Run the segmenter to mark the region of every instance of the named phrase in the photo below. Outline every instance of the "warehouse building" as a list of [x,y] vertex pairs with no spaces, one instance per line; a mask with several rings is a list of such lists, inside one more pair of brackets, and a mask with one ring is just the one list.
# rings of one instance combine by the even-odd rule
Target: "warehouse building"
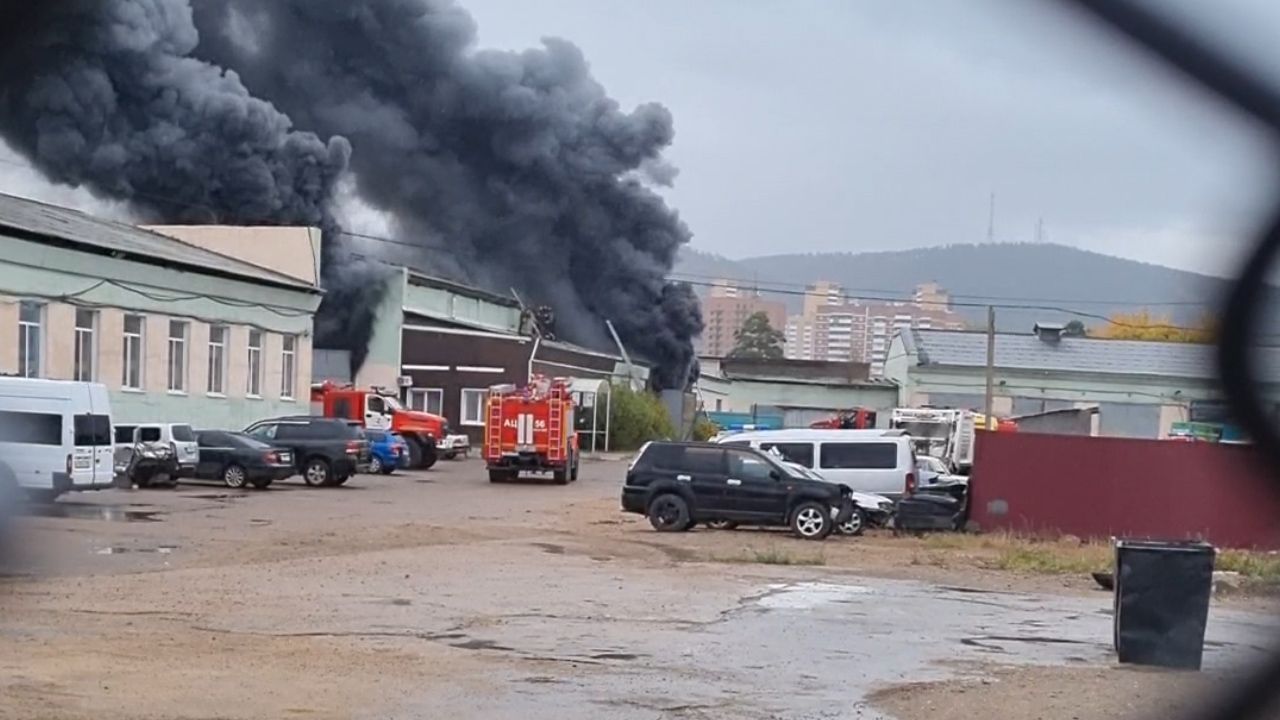
[[[160,229],[178,235],[189,232],[202,237],[188,243],[155,231],[95,218],[81,212],[0,194],[0,338],[0,372],[24,376],[101,382],[109,388],[115,422],[170,421],[217,428],[240,428],[261,417],[308,411],[313,317],[321,299],[317,262],[307,262],[290,273],[268,269],[208,248],[244,230],[239,228]],[[318,258],[318,232],[305,228],[256,229],[259,241],[268,236],[282,254]]]
[[530,318],[515,299],[397,267],[390,275],[376,316],[367,357],[353,378],[357,386],[396,388],[406,406],[444,416],[455,431],[467,434],[475,444],[479,442],[484,424],[483,410],[489,387],[501,384],[524,385],[531,374],[599,379],[643,387],[648,375],[647,367],[617,354],[593,350],[565,342],[539,338]]
[[[999,333],[995,336],[993,413],[1002,418],[1044,414],[1069,409],[1087,410],[1094,435],[1140,438],[1167,438],[1177,426],[1192,423],[1229,424],[1217,379],[1214,346],[1173,342],[1119,340],[1067,336],[1062,325],[1040,324],[1025,334]],[[893,342],[884,374],[899,385],[900,403],[906,406],[954,407],[981,410],[985,403],[987,336],[981,332],[912,329],[898,333]],[[1280,400],[1280,348],[1260,348],[1258,354],[1264,393],[1274,407]]]

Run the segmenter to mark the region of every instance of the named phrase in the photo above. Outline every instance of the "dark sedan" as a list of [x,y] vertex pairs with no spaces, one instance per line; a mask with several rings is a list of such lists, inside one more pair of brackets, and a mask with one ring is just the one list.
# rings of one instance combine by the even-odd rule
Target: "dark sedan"
[[201,479],[220,480],[229,488],[243,488],[249,485],[259,489],[267,488],[274,480],[282,480],[296,473],[291,450],[274,447],[239,432],[202,430],[197,432],[197,440],[199,447],[199,461],[195,476]]

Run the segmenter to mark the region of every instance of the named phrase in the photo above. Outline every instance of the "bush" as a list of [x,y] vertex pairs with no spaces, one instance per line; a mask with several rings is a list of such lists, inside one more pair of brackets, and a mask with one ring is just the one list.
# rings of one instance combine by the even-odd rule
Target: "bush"
[[634,450],[650,440],[668,439],[674,436],[675,431],[665,408],[657,396],[647,392],[636,392],[625,386],[614,386],[612,390],[610,417],[610,448],[616,450]]
[[704,414],[699,413],[695,419],[692,431],[692,440],[700,442],[704,442],[708,441],[716,435],[720,430],[719,426],[714,423]]

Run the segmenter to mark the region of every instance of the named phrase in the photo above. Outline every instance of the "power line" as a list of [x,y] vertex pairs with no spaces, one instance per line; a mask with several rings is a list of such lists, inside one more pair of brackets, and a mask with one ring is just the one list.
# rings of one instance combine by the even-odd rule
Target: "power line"
[[[992,301],[1019,301],[1053,303],[1068,303],[1098,305],[1165,306],[1213,307],[1212,303],[1200,301],[1156,301],[1144,302],[1128,300],[1086,300],[1067,298],[1049,298],[1025,296],[1010,296],[949,293],[950,297]],[[882,298],[871,298],[890,302],[911,300],[913,296],[908,291],[867,288],[848,288],[854,292],[868,294],[875,293],[890,296]],[[695,273],[673,272],[667,277],[686,277],[711,280],[724,280],[735,283],[749,284],[757,281],[747,279]],[[760,285],[784,288],[806,288],[805,294],[814,294],[807,291],[806,284],[784,281],[766,281]],[[780,292],[766,288],[762,292]]]
[[[1189,332],[1203,332],[1204,328],[1187,327],[1169,324],[1137,324],[1120,321],[1101,315],[1071,308],[1044,304],[981,303],[971,302],[953,302],[949,305],[959,307],[984,308],[992,307],[1000,309],[1031,310],[1050,312],[1057,312],[1107,323],[1114,326],[1141,329],[1167,330]],[[838,297],[844,300],[880,301],[885,302],[885,298],[872,296],[849,294],[842,294]],[[804,296],[810,293],[797,290],[773,290],[776,294]],[[713,283],[676,280],[691,285],[710,288],[721,287]]]

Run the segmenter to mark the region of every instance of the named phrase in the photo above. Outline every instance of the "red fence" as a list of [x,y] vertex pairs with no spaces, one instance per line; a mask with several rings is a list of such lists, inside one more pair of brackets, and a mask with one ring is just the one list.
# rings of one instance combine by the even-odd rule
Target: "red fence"
[[1267,472],[1249,447],[1206,443],[1027,434],[979,432],[971,491],[971,519],[983,532],[1002,529],[1018,532],[1074,534],[1083,538],[1129,537],[1171,539],[1202,538],[1222,547],[1280,548],[1280,470]]

